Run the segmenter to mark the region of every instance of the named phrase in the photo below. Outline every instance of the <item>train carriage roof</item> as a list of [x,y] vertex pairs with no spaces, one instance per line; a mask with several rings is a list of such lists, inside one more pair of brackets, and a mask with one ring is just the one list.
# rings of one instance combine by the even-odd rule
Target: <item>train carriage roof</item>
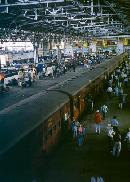
[[42,123],[65,103],[68,102],[68,96],[64,94],[53,91],[49,92],[36,94],[32,96],[25,100],[19,102],[15,104],[14,105],[0,111],[0,126],[1,124],[0,131],[0,154],[4,153],[6,151],[13,146],[24,137],[29,134],[32,130],[36,128]]

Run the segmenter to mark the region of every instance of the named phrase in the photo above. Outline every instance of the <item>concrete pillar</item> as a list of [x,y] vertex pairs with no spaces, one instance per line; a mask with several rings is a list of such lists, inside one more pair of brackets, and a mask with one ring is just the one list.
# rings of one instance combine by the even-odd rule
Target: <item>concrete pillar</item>
[[108,25],[110,22],[110,17],[108,15]]
[[93,0],[91,0],[91,14],[92,16],[94,12],[93,11]]
[[61,60],[61,51],[59,47],[60,45],[58,43],[57,48],[57,58],[59,64]]
[[52,56],[52,50],[53,44],[52,39],[49,39],[48,41],[48,45],[49,55]]
[[38,18],[37,10],[35,10],[34,13],[35,15],[34,20],[37,20]]
[[35,65],[38,64],[38,43],[36,41],[34,44],[34,63]]

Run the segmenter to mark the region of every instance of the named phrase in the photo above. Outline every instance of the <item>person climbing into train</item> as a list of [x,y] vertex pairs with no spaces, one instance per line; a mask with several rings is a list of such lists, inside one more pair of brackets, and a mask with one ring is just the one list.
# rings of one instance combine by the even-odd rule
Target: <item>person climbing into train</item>
[[69,113],[68,112],[64,114],[64,124],[67,129],[69,129],[70,124],[70,120]]
[[100,134],[101,130],[101,128],[102,116],[99,110],[97,110],[95,114],[95,119],[96,129],[96,133],[99,134]]
[[94,100],[92,95],[90,94],[88,94],[85,98],[86,103],[87,111],[92,112],[94,108]]

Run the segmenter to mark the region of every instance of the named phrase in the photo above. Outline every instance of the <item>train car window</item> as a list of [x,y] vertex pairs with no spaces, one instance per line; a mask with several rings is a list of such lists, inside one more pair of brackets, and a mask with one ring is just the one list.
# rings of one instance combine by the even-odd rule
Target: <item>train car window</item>
[[51,136],[52,136],[52,128],[49,128],[48,131],[48,137]]
[[57,127],[55,124],[53,127],[54,132],[55,130],[56,132]]

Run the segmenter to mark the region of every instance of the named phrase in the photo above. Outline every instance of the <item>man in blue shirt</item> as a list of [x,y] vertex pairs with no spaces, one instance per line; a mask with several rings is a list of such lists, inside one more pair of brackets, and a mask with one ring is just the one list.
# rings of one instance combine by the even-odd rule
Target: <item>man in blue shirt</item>
[[117,128],[119,125],[119,123],[116,116],[113,116],[113,119],[111,120],[111,124],[113,128]]

